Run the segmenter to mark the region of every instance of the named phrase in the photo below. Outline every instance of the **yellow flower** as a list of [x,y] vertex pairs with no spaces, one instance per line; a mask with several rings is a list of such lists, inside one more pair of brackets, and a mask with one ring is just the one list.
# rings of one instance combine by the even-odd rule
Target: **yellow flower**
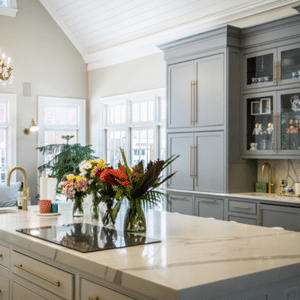
[[107,167],[106,166],[104,159],[100,159],[97,164],[97,166],[99,166],[103,168]]
[[68,176],[67,174],[67,180],[71,180],[76,178],[77,177],[73,174],[69,174]]

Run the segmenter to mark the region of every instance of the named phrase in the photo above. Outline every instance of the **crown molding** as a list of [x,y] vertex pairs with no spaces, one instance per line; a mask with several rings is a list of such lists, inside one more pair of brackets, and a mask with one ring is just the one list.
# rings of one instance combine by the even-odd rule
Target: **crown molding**
[[39,0],[42,4],[61,29],[69,39],[82,56],[83,54],[84,56],[85,51],[84,47],[82,45],[75,36],[69,29],[49,3],[48,0]]

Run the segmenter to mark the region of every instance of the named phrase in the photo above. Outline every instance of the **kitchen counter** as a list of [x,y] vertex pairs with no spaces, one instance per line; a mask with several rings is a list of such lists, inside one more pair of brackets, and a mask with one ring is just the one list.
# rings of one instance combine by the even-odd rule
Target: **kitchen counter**
[[[283,230],[189,216],[172,213],[149,210],[146,215],[147,221],[147,235],[162,240],[160,243],[96,252],[85,254],[29,236],[16,232],[16,229],[74,223],[70,206],[59,206],[61,215],[57,217],[38,216],[35,211],[39,210],[37,206],[30,206],[28,212],[14,210],[18,213],[6,214],[0,214],[0,242],[17,247],[35,255],[41,255],[60,267],[89,273],[92,277],[101,279],[132,292],[144,299],[209,299],[213,298],[232,299],[229,295],[247,292],[250,300],[252,295],[251,289],[256,291],[262,286],[266,286],[300,277],[300,233]],[[97,222],[91,221],[88,206],[85,210],[85,217],[75,221],[101,225],[101,221]],[[121,214],[117,220],[116,229],[121,231],[123,220]]]

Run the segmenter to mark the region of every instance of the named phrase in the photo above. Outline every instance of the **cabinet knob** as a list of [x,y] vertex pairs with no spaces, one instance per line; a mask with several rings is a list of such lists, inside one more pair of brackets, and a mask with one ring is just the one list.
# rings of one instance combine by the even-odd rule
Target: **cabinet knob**
[[2,256],[2,254],[0,254],[0,259]]
[[89,300],[99,300],[99,297],[94,298],[92,297],[88,297]]

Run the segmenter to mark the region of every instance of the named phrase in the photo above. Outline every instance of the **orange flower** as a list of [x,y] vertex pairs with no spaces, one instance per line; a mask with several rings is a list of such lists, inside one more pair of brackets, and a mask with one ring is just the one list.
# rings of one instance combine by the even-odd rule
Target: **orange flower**
[[113,180],[117,182],[114,183],[121,184],[122,186],[126,186],[131,184],[131,183],[128,178],[124,168],[120,162],[119,164],[120,170],[107,169],[106,168],[104,172],[106,171],[113,176]]

